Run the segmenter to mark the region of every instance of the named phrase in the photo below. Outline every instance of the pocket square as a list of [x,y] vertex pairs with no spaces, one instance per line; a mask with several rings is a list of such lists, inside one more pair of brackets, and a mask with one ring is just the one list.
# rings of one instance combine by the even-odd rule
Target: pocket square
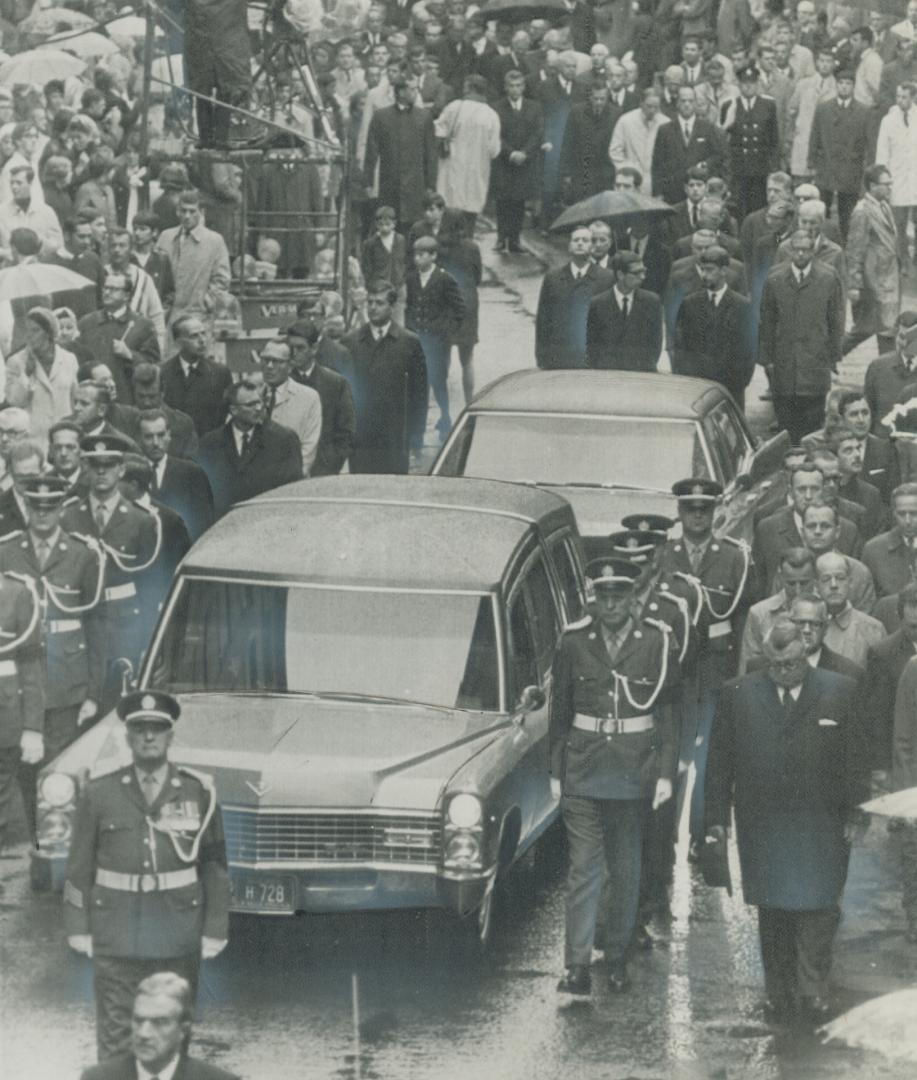
[[838,727],[837,721],[829,718],[822,718],[818,720],[818,725],[825,727]]

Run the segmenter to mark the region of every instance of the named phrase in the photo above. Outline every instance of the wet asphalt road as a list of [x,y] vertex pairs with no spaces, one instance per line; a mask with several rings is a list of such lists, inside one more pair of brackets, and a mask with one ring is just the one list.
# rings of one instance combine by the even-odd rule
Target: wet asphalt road
[[[624,999],[607,994],[597,965],[593,1002],[560,1008],[554,988],[562,967],[562,892],[559,872],[543,876],[524,866],[513,875],[501,898],[494,951],[483,963],[457,949],[450,927],[415,913],[234,921],[229,951],[204,967],[194,1044],[205,1058],[250,1080],[325,1078],[401,1080],[707,1080],[912,1080],[916,1069],[850,1050],[823,1047],[811,1036],[772,1031],[764,1022],[754,914],[740,899],[706,889],[691,876],[682,849],[675,882],[672,924],[654,926],[658,946],[632,963],[634,990]],[[69,953],[62,937],[59,896],[31,894],[24,850],[0,863],[0,1076],[5,1080],[72,1080],[95,1056],[90,963]],[[873,994],[917,983],[917,949],[904,946],[884,831],[876,827],[854,856],[836,967],[840,1006],[849,1006]],[[511,260],[490,254],[483,243],[489,279],[482,291],[478,383],[531,363],[532,319],[542,269],[527,255]],[[769,416],[754,391],[749,396],[752,425],[765,432]],[[873,345],[846,362],[844,376],[857,378]],[[456,364],[450,381],[453,402],[462,400]]]

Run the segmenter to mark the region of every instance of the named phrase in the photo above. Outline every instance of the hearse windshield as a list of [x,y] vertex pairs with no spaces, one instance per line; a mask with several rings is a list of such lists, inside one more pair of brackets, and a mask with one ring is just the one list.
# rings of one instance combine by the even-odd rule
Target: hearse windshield
[[466,710],[497,710],[500,702],[494,606],[490,595],[325,588],[185,578],[149,668],[149,685],[176,693],[306,693],[382,697]]

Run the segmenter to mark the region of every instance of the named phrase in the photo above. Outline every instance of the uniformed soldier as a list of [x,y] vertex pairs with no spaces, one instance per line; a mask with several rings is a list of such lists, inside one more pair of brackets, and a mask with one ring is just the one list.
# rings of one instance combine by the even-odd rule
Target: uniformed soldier
[[779,139],[777,109],[773,99],[760,93],[759,83],[760,73],[752,63],[736,71],[740,93],[738,97],[725,102],[721,109],[721,123],[725,129],[730,149],[732,187],[738,201],[738,220],[743,220],[751,212],[766,206],[766,176],[777,167],[779,152]]
[[211,778],[168,762],[168,750],[181,707],[169,694],[142,689],[124,696],[116,707],[125,724],[133,764],[89,782],[82,792],[75,817],[64,890],[64,922],[70,948],[94,958],[98,1054],[101,1061],[129,1050],[131,1006],[138,983],[154,972],[170,969],[188,980],[196,994],[200,961],[218,955],[226,945],[228,930],[229,886],[222,821]]
[[590,965],[603,882],[607,872],[611,905],[605,916],[604,943],[609,985],[614,993],[629,989],[626,959],[636,925],[641,873],[641,852],[646,802],[651,799],[654,810],[672,796],[678,744],[669,706],[680,677],[668,625],[655,619],[639,623],[632,614],[633,586],[640,572],[626,560],[602,559],[592,561],[587,569],[594,590],[596,618],[587,617],[564,633],[555,663],[550,722],[551,787],[562,796],[561,808],[570,848],[566,896],[565,974],[558,985],[558,992],[587,996],[591,990]]
[[689,584],[696,594],[700,611],[697,621],[697,658],[686,684],[681,704],[681,758],[686,768],[694,761],[695,780],[690,813],[690,829],[693,842],[703,842],[703,804],[704,774],[710,732],[720,685],[737,674],[741,640],[741,620],[751,600],[750,552],[747,543],[727,537],[717,540],[713,535],[713,521],[715,509],[723,490],[718,482],[706,478],[691,478],[676,483],[671,490],[677,499],[683,538],[668,541],[661,557],[661,566],[664,573]]
[[104,573],[104,559],[99,548],[94,549],[60,529],[61,508],[70,487],[65,479],[54,477],[39,477],[25,483],[22,493],[28,507],[28,527],[0,540],[0,572],[14,573],[33,581],[41,607],[41,627],[44,637],[43,679],[45,694],[43,757],[39,763],[22,765],[21,780],[26,815],[33,837],[35,828],[35,781],[40,762],[52,760],[76,737],[80,722],[96,714],[101,672],[95,656],[94,641],[86,632],[84,620],[99,601]]
[[123,656],[136,667],[146,643],[137,580],[158,558],[162,536],[156,517],[122,496],[118,488],[124,472],[124,455],[129,449],[118,435],[100,435],[83,438],[80,451],[88,468],[89,496],[66,502],[61,520],[62,528],[78,537],[92,538],[99,543],[106,557],[104,586],[101,601],[92,613],[98,638],[100,663],[103,669],[101,711],[117,693],[118,683],[111,662]]
[[0,851],[6,843],[13,818],[14,793],[20,762],[35,764],[43,758],[44,696],[39,603],[32,583],[3,572],[0,576]]

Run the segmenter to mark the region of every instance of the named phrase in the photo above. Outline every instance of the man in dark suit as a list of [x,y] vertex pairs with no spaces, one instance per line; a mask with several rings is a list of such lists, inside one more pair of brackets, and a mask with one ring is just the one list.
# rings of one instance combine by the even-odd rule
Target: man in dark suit
[[571,261],[567,266],[548,271],[543,277],[536,314],[535,341],[536,364],[540,368],[583,368],[586,363],[588,310],[593,298],[614,285],[614,274],[596,267],[590,260],[592,234],[587,226],[578,226],[571,231],[569,246]]
[[[811,461],[806,461],[792,472],[790,479],[791,504],[761,519],[755,526],[753,549],[753,561],[757,572],[760,594],[769,595],[783,553],[790,548],[804,546],[802,534],[802,514],[809,505],[822,501],[824,497],[824,476]],[[836,547],[840,553],[858,558],[862,550],[862,540],[853,522],[842,516],[839,521]]]
[[573,203],[613,187],[614,171],[608,152],[612,133],[620,113],[608,104],[608,87],[603,83],[590,86],[588,102],[576,104],[571,109],[565,131],[560,166],[561,186],[569,192],[569,202]]
[[423,195],[436,188],[437,160],[433,120],[428,110],[416,106],[417,81],[406,76],[398,76],[392,84],[396,104],[374,112],[369,127],[365,152],[363,178],[367,192],[373,197],[377,163],[379,168],[378,183],[378,200],[396,211],[401,231],[405,231],[421,216]]
[[789,203],[793,202],[792,179],[786,172],[778,171],[768,175],[766,182],[766,206],[748,214],[741,223],[739,237],[742,248],[742,261],[748,269],[752,263],[756,244],[761,237],[773,230],[773,226],[766,219],[767,208],[775,201],[780,200]]
[[661,302],[655,294],[639,287],[643,278],[644,268],[640,256],[632,252],[617,252],[610,261],[615,283],[612,288],[595,296],[590,303],[587,319],[587,367],[601,369],[639,371],[655,371],[662,348],[663,323]]
[[900,593],[905,586],[917,578],[917,568],[914,561],[917,556],[917,483],[907,481],[895,488],[892,497],[892,512],[894,524],[891,529],[872,538],[865,546],[863,552],[863,561],[873,575],[877,592],[880,596]]
[[356,425],[353,397],[349,381],[345,376],[321,363],[318,358],[320,335],[319,325],[311,320],[299,320],[285,329],[294,356],[291,376],[294,380],[315,390],[319,394],[322,408],[322,429],[316,457],[311,476],[333,475],[339,473],[353,451]]
[[405,324],[407,328],[419,337],[424,353],[427,369],[427,379],[441,413],[436,427],[443,440],[452,426],[448,396],[448,370],[453,338],[465,312],[465,305],[460,288],[453,277],[436,265],[439,246],[436,238],[423,236],[415,242],[413,250],[413,268],[408,271],[406,282]]
[[758,335],[759,361],[769,375],[778,425],[789,432],[791,443],[796,446],[804,435],[822,426],[825,413],[825,396],[830,386],[832,372],[836,371],[840,362],[844,322],[843,286],[836,272],[813,261],[814,242],[807,232],[796,230],[791,239],[792,261],[775,268],[764,283]]
[[766,205],[766,179],[779,160],[779,137],[776,105],[772,98],[763,96],[759,91],[759,71],[754,65],[748,65],[737,72],[740,94],[738,98],[724,103],[721,121],[726,130],[730,153],[730,171],[733,189],[737,194],[739,219]]
[[829,445],[836,455],[839,471],[836,489],[839,496],[863,508],[863,526],[861,530],[865,541],[885,529],[889,522],[889,511],[878,488],[863,478],[863,465],[865,454],[865,442],[852,429],[841,427],[833,430]]
[[897,594],[896,603],[900,626],[886,638],[870,648],[866,665],[866,678],[862,699],[867,721],[872,769],[885,774],[885,779],[892,768],[892,757],[895,702],[899,680],[907,663],[917,654],[917,584],[909,583]]
[[758,906],[760,940],[769,1010],[775,1020],[786,1021],[800,1015],[818,1025],[829,1014],[828,979],[857,806],[867,795],[862,727],[854,703],[855,684],[846,677],[810,667],[800,628],[788,620],[779,620],[767,635],[766,648],[770,663],[767,672],[756,672],[723,686],[715,718],[706,782],[707,839],[724,843],[734,807],[745,902]]
[[350,471],[356,473],[408,473],[411,452],[422,448],[428,405],[428,388],[424,355],[419,338],[393,321],[391,310],[398,296],[390,282],[380,280],[368,284],[367,309],[368,323],[346,335],[342,341],[352,358],[350,379],[356,415],[356,431],[354,449],[350,459]]
[[400,289],[404,281],[407,263],[405,237],[395,231],[397,219],[394,209],[386,206],[379,206],[374,215],[375,229],[362,243],[360,255],[361,268],[366,281],[373,280],[381,277],[391,281],[395,287]]
[[282,485],[302,478],[302,456],[299,438],[293,431],[265,418],[265,405],[261,386],[244,379],[229,386],[225,394],[225,402],[229,412],[229,422],[201,437],[200,460],[213,492],[215,516],[220,518],[235,504]]
[[641,257],[644,267],[644,276],[642,287],[660,297],[664,295],[672,267],[672,257],[666,244],[655,227],[650,227],[646,220],[636,220],[615,238],[613,252],[626,251],[634,252]]
[[158,363],[160,359],[159,343],[153,322],[129,308],[130,282],[125,274],[111,271],[105,275],[103,290],[103,307],[80,318],[78,345],[89,353],[97,363],[104,363],[113,374],[118,398],[122,403],[130,404],[134,401],[131,377],[134,366],[144,361]]
[[875,486],[879,491],[886,507],[890,504],[892,490],[898,484],[900,471],[895,447],[891,441],[872,434],[872,411],[862,391],[856,390],[844,393],[838,400],[837,408],[839,416],[846,426],[854,432],[863,444],[863,455],[861,475],[865,481]]
[[230,370],[207,357],[207,334],[203,323],[197,316],[181,316],[171,327],[178,346],[178,353],[163,365],[161,381],[163,399],[167,405],[190,416],[199,436],[220,427],[226,419],[225,392],[232,382]]
[[144,979],[137,988],[131,1014],[130,1052],[87,1069],[82,1073],[81,1080],[136,1080],[142,1067],[145,1078],[171,1076],[172,1080],[239,1080],[235,1075],[186,1055],[185,1047],[191,1036],[193,1011],[191,987],[187,980],[171,971],[163,970]]
[[719,246],[712,246],[702,253],[697,265],[705,288],[685,297],[678,311],[672,357],[672,372],[718,381],[730,391],[740,408],[744,411],[744,394],[754,372],[756,352],[749,301],[726,285],[726,277],[730,260],[728,252]]
[[512,69],[505,77],[506,96],[494,106],[500,120],[501,151],[492,164],[491,181],[491,193],[494,199],[497,228],[497,250],[507,250],[511,253],[521,252],[520,235],[524,220],[526,199],[535,197],[537,192],[541,145],[544,137],[544,119],[540,103],[524,97],[525,79],[521,72]]
[[699,226],[699,205],[706,192],[707,169],[703,166],[694,165],[687,169],[683,178],[683,198],[673,204],[674,214],[669,217],[665,226],[667,240],[672,244],[684,237],[690,237]]
[[850,217],[863,185],[863,175],[870,150],[870,127],[872,110],[854,99],[853,94],[856,76],[852,68],[835,73],[837,96],[835,100],[823,102],[816,107],[809,141],[809,167],[824,203],[830,209],[836,196],[838,217],[842,239],[846,241]]
[[[663,299],[666,322],[667,341],[674,343],[676,319],[681,305],[686,297],[705,287],[700,271],[699,260],[702,253],[708,248],[716,245],[716,234],[709,230],[699,230],[692,235],[692,255],[679,260],[672,265]],[[726,282],[729,288],[745,296],[747,290],[743,265],[736,260],[730,260],[726,275]]]
[[560,52],[554,70],[538,86],[538,96],[544,112],[544,143],[546,147],[542,171],[542,228],[548,228],[560,211],[560,171],[563,143],[571,109],[576,104],[586,100],[586,91],[576,84],[577,62],[575,52]]
[[197,456],[199,440],[193,421],[187,414],[166,404],[163,400],[162,389],[162,366],[150,364],[139,364],[134,370],[133,376],[134,400],[138,414],[135,428],[131,435],[139,442],[139,412],[151,409],[161,410],[166,416],[169,424],[170,438],[170,453],[178,457],[194,460]]
[[140,447],[153,469],[151,492],[156,499],[179,514],[187,527],[193,542],[212,524],[214,514],[213,495],[206,473],[196,464],[171,453],[172,435],[169,417],[163,409],[150,409],[141,413],[139,436]]
[[568,28],[571,48],[578,52],[588,54],[596,41],[595,19],[592,7],[581,0],[564,0],[562,11],[557,11],[560,17],[559,26]]
[[[739,263],[742,259],[742,250],[740,241],[725,230],[728,215],[725,204],[718,198],[707,196],[701,200],[697,208],[698,230],[713,232],[717,246],[724,248],[732,259]],[[671,249],[673,262],[692,254],[692,236],[684,236],[675,241]]]
[[723,176],[725,149],[721,134],[713,124],[696,116],[696,94],[693,86],[682,86],[678,91],[678,111],[671,123],[662,127],[657,133],[652,155],[652,193],[672,205],[681,198],[686,172],[690,167],[704,165],[709,176]]

